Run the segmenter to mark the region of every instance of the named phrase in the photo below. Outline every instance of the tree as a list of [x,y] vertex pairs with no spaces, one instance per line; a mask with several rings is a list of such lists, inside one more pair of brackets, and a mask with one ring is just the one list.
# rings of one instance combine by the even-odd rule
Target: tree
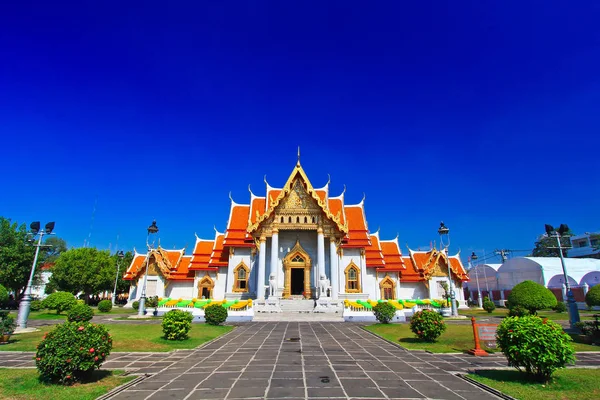
[[[28,242],[28,236],[25,224],[20,225],[16,222],[11,222],[11,220],[0,216],[0,284],[4,285],[6,288],[15,293],[17,299],[23,294],[27,284],[33,263],[35,251],[35,247]],[[36,267],[36,279],[39,275],[39,271]]]
[[44,264],[53,263],[57,260],[61,253],[67,251],[67,244],[65,240],[61,238],[54,236],[50,236],[44,241],[44,246],[40,250],[39,256],[40,264]]
[[58,290],[66,291],[76,294],[83,291],[88,301],[90,295],[96,295],[105,290],[112,291],[115,277],[115,265],[111,256],[108,250],[101,251],[94,248],[74,248],[60,254],[52,269],[52,275],[49,283]]
[[[560,257],[559,251],[557,247],[557,242],[555,237],[549,237],[545,234],[538,237],[538,239],[535,243],[535,247],[532,252],[531,257]],[[572,247],[571,246],[570,238],[573,234],[571,229],[561,236],[560,241],[564,257],[567,257],[568,248]]]

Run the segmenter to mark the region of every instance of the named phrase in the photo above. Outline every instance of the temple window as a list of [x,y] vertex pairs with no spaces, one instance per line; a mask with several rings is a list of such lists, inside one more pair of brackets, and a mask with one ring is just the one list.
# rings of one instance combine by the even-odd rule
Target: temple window
[[198,297],[202,299],[211,299],[212,297],[212,291],[214,286],[214,282],[213,281],[207,273],[201,280],[198,284]]
[[284,223],[284,217],[282,216],[280,220],[281,223]]
[[381,281],[380,286],[381,294],[381,298],[385,300],[391,300],[395,299],[395,287],[396,285],[394,281],[388,276],[387,276]]
[[234,285],[233,292],[248,292],[249,289],[248,284],[249,272],[249,268],[242,261],[234,270]]
[[293,258],[292,258],[291,262],[296,262],[303,263],[304,261],[303,256],[302,258],[299,254],[297,255]]
[[307,223],[308,221],[308,217],[305,216],[304,219],[304,223]]
[[288,219],[288,222],[291,223],[292,223],[292,219],[291,215]]
[[300,223],[300,217],[297,217],[296,222],[296,223]]
[[352,261],[345,270],[346,282],[346,293],[356,293],[361,292],[360,283],[360,269]]

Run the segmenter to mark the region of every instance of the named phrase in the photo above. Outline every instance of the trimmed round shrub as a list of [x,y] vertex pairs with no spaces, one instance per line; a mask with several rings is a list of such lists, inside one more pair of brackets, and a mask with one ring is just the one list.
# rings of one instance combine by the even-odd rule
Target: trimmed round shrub
[[227,309],[218,304],[209,305],[209,306],[205,308],[205,322],[212,325],[219,325],[225,322],[228,316]]
[[600,285],[596,285],[591,288],[588,291],[585,298],[585,301],[588,306],[589,307],[600,306]]
[[508,298],[508,308],[511,309],[517,306],[520,306],[528,310],[530,314],[536,315],[538,310],[556,307],[557,299],[551,291],[542,285],[529,280],[528,281],[524,281],[514,286]]
[[511,308],[509,308],[508,316],[511,317],[521,317],[526,316],[530,314],[528,310],[521,306],[515,306]]
[[7,290],[4,286],[0,284],[0,306],[4,306],[8,301],[9,295]]
[[42,303],[42,301],[38,300],[32,300],[30,304],[30,310],[33,311],[39,311],[43,308]]
[[438,312],[426,309],[417,312],[411,317],[410,324],[410,330],[421,340],[429,342],[435,342],[438,337],[446,330],[446,325],[442,317]]
[[136,310],[136,312],[139,308],[139,300],[138,302],[137,300],[132,303],[132,308]]
[[382,302],[375,305],[372,309],[376,318],[380,323],[384,324],[388,324],[395,316],[396,308],[392,305],[387,302]]
[[178,309],[174,309],[164,314],[161,326],[164,334],[164,338],[168,340],[184,340],[188,338],[188,332],[190,331],[193,318],[192,313]]
[[532,378],[541,382],[547,382],[555,370],[575,361],[573,348],[571,344],[572,338],[565,333],[559,324],[532,315],[523,317],[509,317],[504,319],[497,329],[497,343],[506,357],[509,365],[527,373]]
[[490,298],[486,296],[483,300],[483,309],[489,313],[492,313],[496,308],[495,304]]
[[91,307],[85,304],[76,304],[68,311],[67,316],[67,320],[70,322],[84,322],[88,321],[92,319],[94,315],[94,313]]
[[66,322],[62,325],[57,325],[55,329],[45,335],[43,340],[39,343],[36,355],[36,366],[43,381],[69,385],[82,380],[89,376],[93,370],[99,368],[109,354],[112,348],[112,340],[105,326],[84,322]]
[[59,291],[51,294],[43,300],[42,305],[45,308],[52,310],[56,310],[56,313],[59,314],[64,311],[67,311],[77,303],[75,297],[72,293]]
[[557,313],[563,313],[567,311],[567,307],[564,302],[557,302],[557,305],[552,309]]
[[112,302],[109,300],[103,300],[99,302],[97,307],[98,309],[98,311],[106,313],[106,312],[110,312],[112,308]]

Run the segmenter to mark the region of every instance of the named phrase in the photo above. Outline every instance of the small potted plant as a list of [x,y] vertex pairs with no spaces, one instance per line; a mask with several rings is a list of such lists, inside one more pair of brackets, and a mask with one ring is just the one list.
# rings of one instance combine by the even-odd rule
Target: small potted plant
[[16,328],[15,318],[7,313],[3,315],[0,321],[0,330],[1,332],[0,343],[8,343],[10,337]]

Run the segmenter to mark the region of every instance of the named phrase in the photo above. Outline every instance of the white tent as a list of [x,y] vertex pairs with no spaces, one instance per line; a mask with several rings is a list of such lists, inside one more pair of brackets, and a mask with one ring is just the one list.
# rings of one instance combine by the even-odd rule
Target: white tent
[[498,290],[497,273],[498,270],[502,264],[483,264],[472,267],[468,272],[469,278],[469,282],[464,284],[464,286],[468,287],[470,291],[477,291],[478,285],[480,291],[485,291]]
[[[564,281],[563,271],[560,258],[558,257],[517,257],[508,260],[501,265],[497,272],[497,276],[498,288],[502,290],[510,290],[517,284],[526,280],[531,280],[550,288],[562,288]],[[565,258],[565,264],[568,274],[570,285],[575,286],[582,285],[585,281],[590,287],[600,282],[600,260],[596,259],[583,259]]]

